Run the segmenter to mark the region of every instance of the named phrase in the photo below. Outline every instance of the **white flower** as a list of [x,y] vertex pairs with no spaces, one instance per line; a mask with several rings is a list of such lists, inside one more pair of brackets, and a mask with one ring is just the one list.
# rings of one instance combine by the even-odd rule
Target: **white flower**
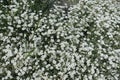
[[8,69],[7,73],[7,77],[11,77],[9,78],[13,77],[11,75],[11,73]]
[[27,69],[27,67],[23,67],[23,71],[26,71]]
[[9,52],[5,55],[8,57],[14,56],[13,55],[13,54],[11,50],[6,50],[6,52]]
[[56,64],[57,63],[54,59],[53,62],[53,64]]
[[0,10],[0,14],[4,11]]
[[93,80],[92,77],[92,75],[90,75],[88,76],[89,80]]
[[12,11],[15,12],[19,10],[16,8],[12,8],[11,12]]
[[3,71],[2,68],[0,68],[0,75]]
[[21,24],[21,20],[17,19],[19,20],[17,20],[18,24]]

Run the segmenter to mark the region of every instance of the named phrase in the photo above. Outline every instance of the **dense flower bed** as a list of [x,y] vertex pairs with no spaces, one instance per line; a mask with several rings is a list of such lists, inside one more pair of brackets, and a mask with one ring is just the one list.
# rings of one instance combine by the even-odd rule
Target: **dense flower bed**
[[0,61],[0,79],[3,80],[119,80],[120,78],[120,8],[117,3],[113,0],[82,0],[77,4],[72,6],[67,9],[63,6],[59,7],[56,5],[50,10],[49,14],[43,14],[41,10],[37,11],[33,11],[29,3],[25,0],[21,0],[18,2],[15,0],[11,0],[11,5],[4,5],[0,4]]

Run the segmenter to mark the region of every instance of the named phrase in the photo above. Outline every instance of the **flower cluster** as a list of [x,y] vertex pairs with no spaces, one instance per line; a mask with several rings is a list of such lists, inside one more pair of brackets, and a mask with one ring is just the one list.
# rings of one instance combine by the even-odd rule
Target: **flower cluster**
[[119,80],[120,78],[120,9],[119,4],[114,0],[80,0],[79,3],[68,8],[65,6],[61,6],[54,5],[54,8],[49,9],[49,13],[45,14],[40,10],[36,12],[32,10],[31,5],[35,3],[31,0],[31,4],[25,0],[21,0],[19,1],[15,0],[11,0],[11,3],[8,5],[3,5],[1,0],[0,5],[0,79],[3,80]]

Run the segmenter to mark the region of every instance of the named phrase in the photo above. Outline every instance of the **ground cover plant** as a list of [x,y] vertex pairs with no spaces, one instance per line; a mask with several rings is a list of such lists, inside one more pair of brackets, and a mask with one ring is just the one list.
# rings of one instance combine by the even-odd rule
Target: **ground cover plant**
[[[114,0],[81,0],[76,4],[69,4],[69,8],[67,5],[58,5],[58,3],[53,0],[49,0],[50,2],[46,0],[39,2],[41,0],[0,0],[0,80],[119,80],[120,78],[120,7],[118,2]],[[48,7],[49,3],[51,5]]]

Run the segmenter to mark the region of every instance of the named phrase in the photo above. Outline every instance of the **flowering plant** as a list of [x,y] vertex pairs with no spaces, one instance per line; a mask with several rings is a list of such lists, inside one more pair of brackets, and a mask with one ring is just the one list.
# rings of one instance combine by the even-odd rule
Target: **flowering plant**
[[[70,7],[66,11],[65,6],[58,7],[57,5],[53,5],[54,7],[50,9],[48,14],[43,14],[42,10],[33,11],[31,5],[27,0],[21,0],[19,1],[15,0],[11,0],[11,4],[7,5],[0,4],[0,61],[0,79],[3,80],[60,80],[119,80],[120,76],[120,19],[120,9],[117,2],[113,0],[80,0],[79,3]],[[34,1],[30,3],[34,5]]]

